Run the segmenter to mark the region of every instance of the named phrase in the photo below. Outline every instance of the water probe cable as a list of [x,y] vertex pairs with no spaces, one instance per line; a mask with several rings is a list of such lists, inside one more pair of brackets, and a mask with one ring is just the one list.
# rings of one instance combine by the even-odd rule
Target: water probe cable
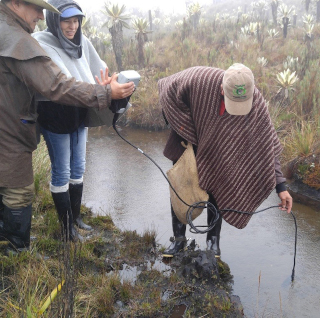
[[[273,208],[277,208],[280,206],[271,206],[267,208],[258,211],[252,212],[240,211],[232,209],[224,209],[218,210],[211,202],[207,201],[203,201],[197,202],[191,205],[187,203],[180,197],[159,165],[148,155],[142,150],[134,145],[122,136],[117,129],[116,124],[119,114],[115,113],[113,120],[113,127],[116,132],[120,138],[137,150],[151,161],[160,171],[180,201],[189,207],[186,215],[187,221],[190,227],[190,232],[197,234],[203,234],[208,232],[214,227],[220,216],[219,212],[222,213],[226,213],[235,212],[235,213],[252,215],[260,213]],[[192,221],[192,215],[193,211],[198,208],[205,208],[212,213],[213,217],[211,222],[208,226],[195,226]],[[297,237],[297,225],[296,218],[292,211],[289,213],[292,215],[295,225],[295,232],[294,255],[294,260],[292,272],[291,277],[291,281],[294,280],[296,259]],[[207,228],[204,230],[200,230],[200,228]]]

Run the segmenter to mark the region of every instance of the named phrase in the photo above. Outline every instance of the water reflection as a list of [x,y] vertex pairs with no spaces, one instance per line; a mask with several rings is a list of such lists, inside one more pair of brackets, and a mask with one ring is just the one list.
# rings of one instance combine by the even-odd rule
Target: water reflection
[[[122,283],[127,282],[134,284],[136,281],[139,275],[142,271],[149,270],[155,270],[160,272],[165,276],[169,277],[172,270],[172,268],[157,259],[156,258],[153,262],[149,261],[144,264],[143,264],[136,266],[131,266],[126,264],[122,264],[121,267],[122,269],[117,270],[116,272],[119,276],[120,280]],[[107,275],[111,276],[115,273],[114,271],[110,271]]]
[[[292,217],[281,210],[274,209],[255,215],[245,229],[239,230],[223,222],[221,236],[222,260],[228,263],[234,276],[234,294],[239,295],[245,310],[246,317],[298,317],[318,318],[320,314],[320,289],[319,285],[320,273],[320,212],[295,203],[293,210],[296,216],[298,225],[298,239],[295,281],[291,284],[291,273],[293,264],[294,238],[295,229]],[[155,229],[158,234],[157,239],[160,244],[167,245],[172,234],[169,198],[169,188],[164,178],[157,168],[139,152],[120,139],[113,129],[90,129],[88,148],[84,200],[87,206],[92,207],[95,213],[111,215],[116,225],[123,229],[136,230],[141,233],[148,229]],[[166,171],[171,168],[171,162],[162,156],[162,152],[168,132],[150,132],[125,128],[120,133],[149,155]],[[261,209],[278,204],[278,196],[273,192],[268,199],[262,204]],[[205,248],[205,235],[187,233],[188,237],[195,238],[200,248]],[[206,224],[206,215],[204,213],[195,220],[195,224]]]

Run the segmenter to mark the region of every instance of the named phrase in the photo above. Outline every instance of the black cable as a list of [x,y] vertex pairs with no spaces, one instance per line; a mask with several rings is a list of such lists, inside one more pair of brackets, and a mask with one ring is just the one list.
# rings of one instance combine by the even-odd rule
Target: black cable
[[175,190],[167,177],[159,165],[149,156],[145,153],[139,148],[134,145],[124,138],[118,131],[116,127],[116,122],[119,116],[119,115],[117,112],[114,116],[113,123],[113,127],[116,132],[120,138],[137,150],[146,157],[157,166],[157,167],[160,171],[167,181],[171,188],[177,196],[183,203],[189,207],[189,208],[193,206],[194,205],[190,205],[183,200],[178,194]]
[[[159,165],[149,156],[145,153],[139,148],[134,145],[124,138],[118,131],[116,127],[116,123],[120,114],[116,113],[113,119],[113,127],[116,132],[120,138],[137,150],[151,161],[160,171],[167,181],[169,185],[176,195],[180,201],[189,207],[186,214],[186,218],[188,223],[190,227],[190,232],[197,234],[204,234],[210,231],[215,225],[219,218],[219,212],[226,213],[231,212],[235,212],[235,213],[252,215],[260,213],[273,208],[277,208],[280,206],[271,206],[258,211],[252,212],[240,211],[232,209],[224,209],[218,210],[211,202],[207,201],[203,201],[197,202],[191,205],[185,202],[178,194],[175,190],[167,177]],[[207,212],[213,214],[212,220],[209,226],[205,225],[202,226],[200,225],[196,227],[192,221],[192,215],[193,211],[198,208],[202,209],[207,208]],[[294,263],[292,271],[291,280],[294,281],[296,258],[297,236],[297,226],[296,219],[292,211],[290,213],[294,219],[295,227],[295,234],[294,257]],[[199,227],[206,227],[206,230],[200,230]]]
[[294,220],[295,226],[295,237],[294,254],[294,263],[292,271],[291,280],[293,283],[295,274],[296,257],[297,241],[297,225],[296,218],[292,211],[290,213],[292,216]]

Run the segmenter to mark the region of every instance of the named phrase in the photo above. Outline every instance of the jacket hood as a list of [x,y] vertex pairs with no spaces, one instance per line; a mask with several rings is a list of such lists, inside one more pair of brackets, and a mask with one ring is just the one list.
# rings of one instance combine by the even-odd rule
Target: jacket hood
[[[68,54],[69,55],[74,58],[77,59],[81,58],[82,54],[82,32],[81,28],[82,18],[83,17],[79,16],[79,27],[76,33],[73,41],[71,41],[64,36],[60,26],[60,15],[56,13],[46,10],[46,15],[47,31],[51,33],[56,37],[57,37],[61,45]],[[48,3],[57,8],[61,13],[66,9],[74,7],[78,9],[82,12],[81,8],[75,1],[69,0],[49,0]]]

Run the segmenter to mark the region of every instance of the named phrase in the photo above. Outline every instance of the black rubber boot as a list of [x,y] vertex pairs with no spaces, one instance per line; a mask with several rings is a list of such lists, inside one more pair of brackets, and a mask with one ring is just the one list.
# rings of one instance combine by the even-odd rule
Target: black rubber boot
[[[222,217],[219,213],[219,218],[214,227],[208,232],[207,233],[207,239],[206,237],[207,245],[207,250],[213,250],[215,254],[215,257],[220,258],[221,254],[219,243],[220,241],[220,235],[222,223]],[[213,220],[213,215],[209,210],[207,213],[207,224],[210,225]],[[209,202],[215,205],[217,209],[217,205],[214,199],[210,194],[209,196]]]
[[70,197],[71,207],[74,223],[76,225],[80,228],[88,231],[92,231],[93,229],[92,227],[84,223],[81,217],[80,212],[81,206],[81,202],[83,190],[83,183],[79,184],[69,184],[69,193]]
[[5,240],[10,242],[11,247],[19,251],[25,250],[29,248],[30,244],[31,216],[32,218],[32,206],[31,204],[28,206],[23,208],[17,209],[12,209],[4,205],[3,214],[3,225],[0,231],[0,238],[3,242]]
[[55,193],[52,192],[52,196],[59,218],[62,228],[62,234],[66,241],[74,241],[78,240],[83,243],[83,238],[77,231],[74,227],[69,194],[69,190],[65,192]]
[[173,210],[172,206],[171,205],[172,225],[174,237],[171,237],[170,240],[172,242],[170,246],[162,253],[163,257],[172,257],[180,251],[184,249],[186,247],[187,241],[185,235],[186,229],[186,225],[180,222]]

